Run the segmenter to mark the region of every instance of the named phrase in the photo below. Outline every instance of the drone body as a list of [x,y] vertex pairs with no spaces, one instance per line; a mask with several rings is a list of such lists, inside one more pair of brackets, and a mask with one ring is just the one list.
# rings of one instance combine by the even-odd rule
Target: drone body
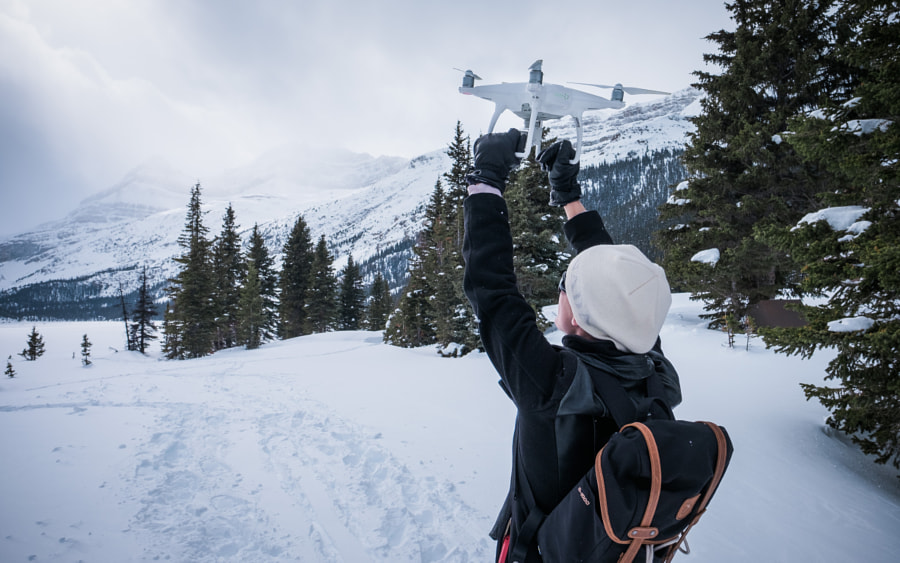
[[[492,132],[500,115],[507,110],[524,120],[527,128],[527,140],[524,152],[516,155],[523,159],[530,151],[532,146],[536,146],[540,151],[540,128],[543,121],[558,119],[568,115],[574,118],[577,132],[576,154],[572,161],[577,163],[581,156],[583,135],[582,116],[584,111],[603,109],[618,109],[624,107],[623,92],[665,94],[664,92],[630,88],[624,88],[618,83],[614,88],[614,96],[613,100],[556,84],[543,84],[542,60],[538,60],[529,67],[529,83],[509,83],[475,86],[473,81],[481,79],[470,70],[465,71],[463,85],[459,88],[460,94],[473,95],[495,102],[495,110],[490,122],[488,133]],[[610,87],[606,86],[588,84],[599,87]]]

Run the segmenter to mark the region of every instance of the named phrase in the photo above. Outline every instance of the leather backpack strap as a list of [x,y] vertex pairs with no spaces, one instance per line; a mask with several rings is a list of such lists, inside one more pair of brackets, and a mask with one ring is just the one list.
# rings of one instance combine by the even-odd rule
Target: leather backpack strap
[[650,495],[640,525],[629,530],[625,539],[617,537],[613,529],[607,499],[601,461],[603,450],[596,456],[595,470],[598,486],[598,496],[602,519],[606,533],[616,543],[629,546],[619,560],[619,563],[631,563],[641,548],[646,543],[658,539],[659,530],[651,526],[661,494],[662,484],[662,473],[660,456],[656,442],[650,429],[644,424],[637,422],[623,426],[622,431],[629,427],[637,429],[641,434],[646,444],[651,467],[651,484]]
[[698,515],[705,511],[706,507],[717,488],[723,476],[726,469],[727,459],[727,442],[724,433],[720,427],[714,423],[706,421],[700,421],[711,429],[715,435],[718,449],[716,465],[712,479],[706,493],[703,497],[698,506]]

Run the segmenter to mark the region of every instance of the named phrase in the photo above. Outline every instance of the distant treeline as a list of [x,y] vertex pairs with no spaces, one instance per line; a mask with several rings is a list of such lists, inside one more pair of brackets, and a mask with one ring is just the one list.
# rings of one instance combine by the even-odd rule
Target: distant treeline
[[[132,304],[138,299],[138,289],[122,295],[109,296],[106,285],[96,280],[96,274],[75,278],[42,282],[0,292],[0,317],[18,320],[115,320],[123,318],[121,303],[124,296],[125,303]],[[164,295],[165,282],[159,282],[152,286],[152,295],[159,297]],[[113,274],[134,270],[129,268],[120,270],[106,270],[103,274]]]
[[673,187],[687,178],[688,174],[681,158],[684,153],[682,149],[668,150],[648,151],[642,156],[582,168],[579,176],[584,194],[582,200],[587,208],[599,211],[609,232],[617,243],[633,244],[654,260],[658,260],[662,254],[652,243],[652,233],[660,228],[658,207],[666,202]]

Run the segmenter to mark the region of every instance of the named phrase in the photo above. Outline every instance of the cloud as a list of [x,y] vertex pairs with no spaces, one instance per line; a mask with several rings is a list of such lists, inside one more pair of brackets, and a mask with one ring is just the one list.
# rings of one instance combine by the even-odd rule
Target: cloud
[[[461,76],[451,68],[473,68],[488,81],[524,81],[530,62],[543,57],[546,81],[615,81],[664,90],[685,88],[702,62],[703,36],[728,24],[727,12],[718,0],[683,3],[655,0],[610,3],[576,0],[562,5],[533,0],[488,2],[471,0],[435,3],[418,0],[388,0],[376,3],[341,0],[288,1],[81,0],[0,0],[0,121],[4,151],[0,156],[0,189],[6,202],[26,184],[32,200],[55,203],[38,212],[4,219],[0,234],[61,216],[85,196],[113,184],[129,170],[157,154],[199,179],[245,162],[273,148],[295,142],[347,148],[355,151],[412,157],[448,144],[458,119],[473,137],[485,129],[492,110],[488,102],[458,95]],[[505,118],[500,126],[521,125],[513,118]]]
[[0,154],[0,182],[4,202],[15,203],[20,212],[11,217],[5,217],[2,232],[11,232],[9,225],[30,220],[34,211],[40,215],[37,220],[60,216],[91,191],[110,185],[130,168],[158,153],[179,165],[206,171],[219,170],[225,161],[250,154],[241,154],[242,145],[233,138],[230,117],[210,108],[170,98],[152,83],[139,78],[113,78],[90,53],[67,47],[57,48],[48,44],[33,26],[0,14],[0,52],[16,53],[16,57],[4,57],[0,63],[0,117],[3,150]]

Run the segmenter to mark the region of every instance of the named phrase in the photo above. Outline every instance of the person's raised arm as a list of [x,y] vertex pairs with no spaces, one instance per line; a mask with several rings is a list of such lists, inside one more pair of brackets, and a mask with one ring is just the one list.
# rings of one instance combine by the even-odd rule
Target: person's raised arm
[[542,151],[538,156],[542,169],[548,172],[548,177],[551,189],[550,194],[550,206],[563,206],[568,221],[564,226],[565,235],[576,252],[597,244],[611,244],[613,241],[603,225],[602,219],[596,211],[589,212],[580,201],[582,192],[577,180],[580,164],[570,162],[575,155],[575,151],[570,141],[562,140],[554,143]]
[[569,216],[570,210],[569,205],[580,201],[582,193],[577,178],[580,168],[580,162],[571,163],[576,153],[570,141],[562,140],[554,143],[542,151],[537,157],[542,169],[548,172],[548,178],[551,188],[549,205],[554,206],[564,206],[568,219],[584,210],[583,205],[579,211],[578,205],[571,208],[573,215]]
[[474,170],[467,176],[469,195],[464,204],[465,230],[463,254],[465,260],[464,291],[480,321],[479,330],[484,348],[502,378],[504,387],[518,407],[530,410],[541,409],[551,400],[561,360],[538,326],[534,309],[519,292],[514,265],[514,251],[508,209],[502,197],[510,170],[520,162],[515,153],[523,150],[525,138],[516,129],[508,132],[483,135],[474,144]]

